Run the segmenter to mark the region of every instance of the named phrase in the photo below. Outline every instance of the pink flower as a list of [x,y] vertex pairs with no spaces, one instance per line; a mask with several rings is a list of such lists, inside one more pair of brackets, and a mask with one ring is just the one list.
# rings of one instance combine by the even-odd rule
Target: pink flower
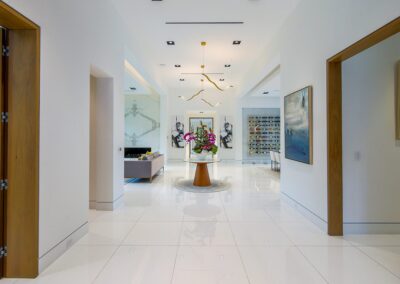
[[195,140],[195,135],[194,137],[193,133],[189,132],[184,135],[184,140],[188,143],[194,140]]
[[216,140],[216,135],[213,133],[209,133],[208,135],[208,139],[211,144],[215,144]]

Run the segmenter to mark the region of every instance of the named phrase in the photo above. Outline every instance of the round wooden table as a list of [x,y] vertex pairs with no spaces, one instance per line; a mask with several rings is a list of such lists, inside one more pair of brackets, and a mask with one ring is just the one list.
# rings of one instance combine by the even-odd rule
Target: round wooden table
[[196,160],[194,159],[189,161],[190,163],[194,163],[197,165],[196,168],[195,176],[194,178],[193,185],[199,187],[207,187],[211,186],[211,181],[209,175],[207,164],[209,164],[217,162],[218,161],[214,159],[212,160]]

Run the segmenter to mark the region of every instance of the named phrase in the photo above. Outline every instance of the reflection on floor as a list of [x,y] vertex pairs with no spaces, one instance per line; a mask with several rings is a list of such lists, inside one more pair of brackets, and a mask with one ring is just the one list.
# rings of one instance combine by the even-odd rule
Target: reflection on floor
[[[178,178],[193,176],[194,167],[181,163],[168,164],[165,172],[151,183],[127,183],[123,207],[113,212],[90,212],[90,233],[81,240],[35,280],[20,280],[15,283],[84,284],[88,283],[105,284],[128,284],[136,283],[162,284],[166,283],[183,284],[235,284],[250,283],[254,284],[277,283],[400,283],[400,236],[396,235],[329,237],[279,198],[279,175],[266,166],[244,165],[233,163],[223,163],[210,167],[210,174],[215,178],[228,180],[231,186],[228,191],[209,194],[198,194],[179,191],[172,186]],[[14,280],[2,280],[0,283],[14,283]]]

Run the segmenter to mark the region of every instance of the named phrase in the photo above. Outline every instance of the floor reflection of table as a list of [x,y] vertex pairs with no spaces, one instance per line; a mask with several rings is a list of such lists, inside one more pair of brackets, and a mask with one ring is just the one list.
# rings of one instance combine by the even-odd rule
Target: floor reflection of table
[[197,164],[196,169],[195,176],[194,178],[193,185],[199,187],[207,187],[211,186],[211,181],[210,179],[207,165],[213,163],[217,162],[218,161],[214,159],[212,160],[200,160],[192,159],[188,162],[193,163]]

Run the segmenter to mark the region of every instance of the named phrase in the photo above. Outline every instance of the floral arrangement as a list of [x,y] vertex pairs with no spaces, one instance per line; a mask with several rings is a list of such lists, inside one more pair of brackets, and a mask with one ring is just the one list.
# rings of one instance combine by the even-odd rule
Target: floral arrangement
[[184,140],[188,143],[192,142],[192,140],[195,144],[193,151],[198,154],[202,153],[202,151],[209,152],[211,152],[214,156],[218,151],[218,147],[215,145],[216,141],[216,135],[211,131],[213,130],[208,131],[206,125],[201,124],[201,126],[197,128],[196,132],[195,133],[191,132],[189,132],[184,135]]

